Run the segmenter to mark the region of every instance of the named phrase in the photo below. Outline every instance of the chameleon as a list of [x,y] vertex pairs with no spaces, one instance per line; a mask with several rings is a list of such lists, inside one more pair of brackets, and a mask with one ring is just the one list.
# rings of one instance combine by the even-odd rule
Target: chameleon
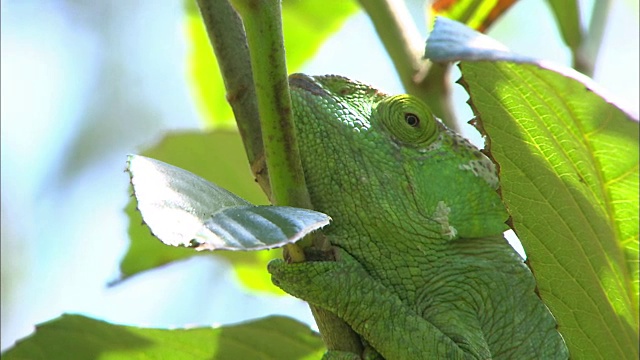
[[335,75],[315,76],[292,74],[289,78],[294,123],[305,179],[314,209],[330,215],[333,223],[323,231],[335,250],[337,261],[312,261],[290,264],[283,260],[273,260],[268,267],[273,283],[288,293],[336,315],[356,332],[366,348],[361,355],[329,349],[323,359],[566,359],[570,356],[553,316],[537,294],[535,278],[525,262],[504,238],[508,216],[499,194],[499,179],[495,164],[482,152],[435,117],[425,103],[410,95],[388,95],[366,84]]

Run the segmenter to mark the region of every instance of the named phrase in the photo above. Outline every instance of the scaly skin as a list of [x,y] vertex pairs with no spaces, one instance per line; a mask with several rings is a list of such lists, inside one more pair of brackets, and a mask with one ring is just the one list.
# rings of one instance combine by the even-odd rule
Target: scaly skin
[[[368,86],[337,76],[311,77],[295,73],[290,78],[294,117],[306,181],[314,208],[330,215],[334,221],[324,232],[338,250],[339,261],[290,264],[274,260],[269,267],[274,283],[290,294],[335,313],[354,329],[370,347],[386,359],[567,359],[568,353],[553,317],[535,292],[535,282],[531,272],[502,236],[508,216],[497,193],[498,180],[493,163],[468,142],[438,121],[424,104],[409,95],[388,96]],[[360,354],[329,352],[325,358],[359,358]]]

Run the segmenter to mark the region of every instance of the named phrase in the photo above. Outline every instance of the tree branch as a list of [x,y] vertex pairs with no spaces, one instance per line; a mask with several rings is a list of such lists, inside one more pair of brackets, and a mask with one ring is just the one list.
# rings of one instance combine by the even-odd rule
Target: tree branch
[[[294,131],[281,25],[281,9],[279,0],[237,0],[232,3],[241,15],[242,20],[227,0],[197,0],[213,46],[218,59],[228,93],[228,99],[231,104],[242,135],[248,157],[257,178],[266,178],[266,171],[257,170],[253,162],[264,163],[269,170],[268,180],[261,185],[274,204],[311,208]],[[312,312],[328,349],[351,352],[357,354],[362,353],[362,345],[358,336],[346,323],[330,312],[311,306]],[[285,246],[286,255],[294,262],[304,261],[306,255],[296,243]],[[305,247],[310,247],[309,240],[297,243]],[[314,245],[324,242],[316,236]],[[246,112],[245,105],[252,109]]]
[[406,92],[419,98],[425,102],[437,116],[443,120],[452,130],[458,128],[454,113],[450,105],[450,87],[447,76],[449,65],[438,65],[422,59],[424,51],[424,44],[403,1],[387,0],[359,0],[361,5],[369,16],[394,65]]
[[268,176],[264,162],[264,153],[257,99],[255,91],[248,46],[242,21],[236,11],[227,0],[197,0],[198,5],[213,49],[221,72],[227,93],[227,100],[231,106],[241,135],[249,163],[256,179],[267,197],[271,198],[271,190]]

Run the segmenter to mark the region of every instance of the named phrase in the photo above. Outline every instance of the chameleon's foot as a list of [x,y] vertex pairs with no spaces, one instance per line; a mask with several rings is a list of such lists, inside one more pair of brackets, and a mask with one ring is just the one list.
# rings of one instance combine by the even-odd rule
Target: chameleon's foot
[[343,289],[357,289],[370,280],[373,281],[358,263],[341,261],[323,261],[288,264],[281,260],[273,260],[268,265],[268,270],[271,274],[273,283],[289,294],[330,310],[340,306],[339,301],[344,299],[338,299],[337,294],[343,292]]
[[271,274],[273,283],[291,295],[307,300],[310,292],[314,293],[317,291],[327,291],[327,286],[331,286],[331,284],[327,284],[338,266],[336,262],[309,262],[290,264],[285,263],[282,259],[272,260],[268,265],[268,270]]

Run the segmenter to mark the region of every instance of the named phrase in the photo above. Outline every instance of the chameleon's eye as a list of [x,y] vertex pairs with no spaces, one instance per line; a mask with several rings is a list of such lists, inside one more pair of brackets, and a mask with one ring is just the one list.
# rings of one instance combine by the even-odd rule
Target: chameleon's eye
[[418,116],[412,113],[405,113],[404,116],[405,120],[409,126],[414,127],[415,127],[419,126],[420,122],[420,120]]
[[438,132],[436,122],[429,108],[419,100],[414,97],[407,95],[398,95],[389,97],[381,101],[377,106],[377,115],[380,121],[395,140],[404,144],[416,146],[426,146],[433,142],[437,137]]

